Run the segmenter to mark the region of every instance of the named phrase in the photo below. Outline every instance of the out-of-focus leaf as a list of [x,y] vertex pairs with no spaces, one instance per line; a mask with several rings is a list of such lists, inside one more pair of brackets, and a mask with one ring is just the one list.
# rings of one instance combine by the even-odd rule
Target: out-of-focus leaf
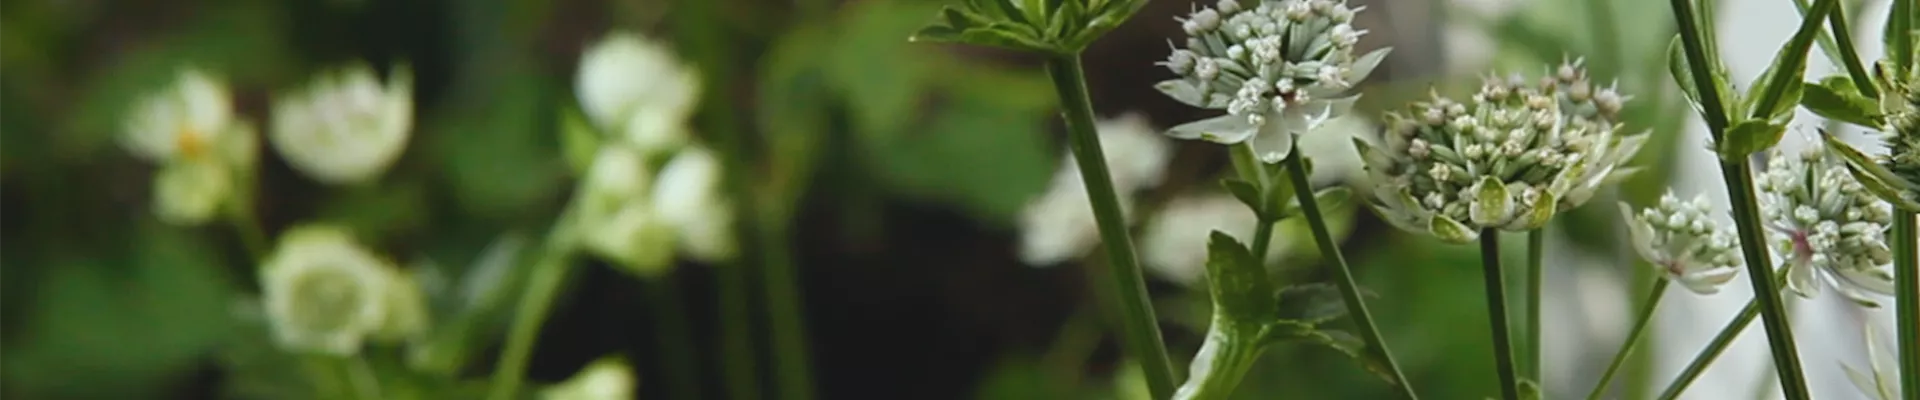
[[776,42],[760,72],[758,115],[759,125],[765,133],[768,149],[766,153],[775,175],[770,183],[773,193],[783,205],[794,203],[808,184],[827,136],[833,128],[831,118],[832,102],[839,100],[832,91],[824,66],[816,56],[827,52],[834,39],[830,31],[818,26],[803,26],[785,34]]
[[1057,374],[1047,369],[1045,364],[1031,359],[1015,357],[997,363],[982,380],[975,390],[971,398],[982,399],[1046,398],[1071,398],[1077,391],[1066,383],[1054,378]]
[[844,92],[855,130],[866,136],[888,134],[904,129],[915,117],[935,77],[929,73],[930,64],[942,62],[935,48],[910,43],[900,39],[910,34],[936,6],[922,3],[888,2],[862,2],[843,12],[832,46],[809,56],[816,58],[827,55],[826,74],[833,86]]
[[231,304],[232,284],[223,280],[221,261],[199,237],[154,225],[142,226],[129,253],[122,258],[70,259],[46,270],[35,290],[30,320],[8,343],[8,348],[1,360],[9,392],[28,398],[157,398],[157,390],[189,370],[195,361],[226,341],[232,331]]
[[1223,317],[1228,320],[1244,322],[1265,320],[1274,317],[1277,305],[1272,301],[1273,291],[1262,262],[1243,245],[1225,232],[1212,231],[1208,243],[1208,256],[1206,264],[1208,287],[1215,309],[1216,320]]
[[435,321],[444,321],[434,327],[427,340],[409,348],[406,361],[409,366],[429,374],[452,375],[477,351],[484,348],[484,340],[504,325],[508,302],[519,293],[520,274],[536,255],[526,250],[528,240],[520,234],[505,234],[497,238],[485,248],[461,274],[452,290],[432,299]]
[[559,130],[561,135],[561,145],[567,165],[576,176],[582,175],[586,172],[596,156],[601,144],[601,134],[589,123],[577,108],[570,107],[561,112],[561,118]]
[[910,196],[943,202],[963,208],[983,219],[994,221],[1009,221],[1031,196],[1045,190],[1057,153],[1047,147],[1039,125],[1044,111],[1011,109],[1002,104],[980,101],[959,101],[955,100],[919,133],[871,145],[869,151],[880,178],[894,188]]
[[1343,317],[1348,313],[1340,289],[1336,286],[1324,283],[1288,285],[1278,291],[1279,316],[1285,319],[1298,320],[1311,324],[1319,324]]
[[550,93],[534,76],[526,74],[507,74],[482,87],[483,92],[454,96],[468,101],[445,110],[426,131],[431,133],[433,150],[442,158],[452,193],[460,206],[469,212],[493,218],[507,217],[520,212],[553,194],[563,182],[564,168],[560,150],[555,148],[548,109]]
[[318,219],[348,227],[362,240],[370,242],[381,242],[390,237],[423,227],[428,213],[427,194],[421,185],[412,182],[378,187],[365,187],[351,188],[341,192],[324,206],[318,214]]

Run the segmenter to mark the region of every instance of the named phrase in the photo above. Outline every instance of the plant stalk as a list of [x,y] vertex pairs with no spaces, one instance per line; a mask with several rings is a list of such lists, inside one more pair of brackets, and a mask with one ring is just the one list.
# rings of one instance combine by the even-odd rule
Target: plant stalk
[[646,302],[651,310],[654,331],[656,335],[655,351],[662,363],[661,367],[667,399],[701,399],[700,384],[696,373],[701,370],[695,353],[691,331],[691,325],[684,309],[677,283],[668,276],[657,276],[642,280],[648,296]]
[[[1770,277],[1770,264],[1764,234],[1760,229],[1757,206],[1753,194],[1753,180],[1747,159],[1729,160],[1722,158],[1721,169],[1728,191],[1749,277],[1762,312],[1770,346],[1784,393],[1788,399],[1803,400],[1809,397],[1791,330],[1777,286]],[[1706,54],[1707,45],[1701,34],[1703,28],[1696,25],[1690,0],[1670,0],[1678,24],[1685,55],[1689,62],[1690,72],[1697,87],[1709,130],[1716,143],[1724,138],[1729,121],[1709,68],[1719,64]],[[1769,95],[1762,94],[1762,104],[1755,109],[1770,109]],[[1830,8],[1816,4],[1814,13],[1831,12]]]
[[1505,400],[1519,400],[1518,383],[1513,355],[1503,273],[1501,269],[1498,230],[1489,228],[1481,231],[1480,241],[1485,289],[1496,365],[1500,379],[1501,391]]
[[[1259,208],[1271,208],[1277,202],[1273,198],[1272,182],[1266,168],[1262,168],[1250,141],[1231,146],[1233,165],[1243,180],[1254,183],[1260,189],[1260,205],[1254,210],[1257,214],[1255,220],[1256,224],[1254,237],[1250,247],[1251,254],[1264,265],[1276,221],[1273,215],[1273,210],[1265,210]],[[1296,187],[1295,190],[1307,190]]]
[[765,217],[760,221],[758,243],[762,252],[764,275],[763,286],[769,322],[781,333],[772,336],[772,346],[777,357],[774,361],[780,389],[799,391],[788,395],[789,399],[810,399],[813,395],[812,385],[811,356],[808,344],[809,335],[805,325],[803,299],[800,293],[799,280],[796,266],[792,259],[787,215]]
[[756,353],[754,334],[757,330],[752,307],[750,263],[738,260],[726,264],[714,266],[716,283],[717,306],[719,315],[718,342],[722,376],[726,385],[725,391],[728,398],[736,400],[764,399],[760,384],[759,365]]
[[[1913,17],[1916,13],[1914,0],[1893,0],[1888,18],[1887,29],[1884,34],[1892,36],[1886,49],[1889,57],[1903,71],[1911,71],[1914,66],[1913,52],[1914,44],[1912,35],[1903,33],[1909,33],[1915,28],[1911,25],[1917,17]],[[1909,49],[1904,52],[1897,49]]]
[[1599,400],[1608,390],[1612,380],[1644,336],[1665,290],[1671,281],[1660,277],[1650,289],[1647,298],[1639,312],[1639,316],[1630,332],[1626,342],[1618,350],[1607,368],[1588,396],[1587,400]]
[[1542,368],[1541,339],[1544,327],[1541,321],[1545,226],[1527,232],[1527,260],[1526,281],[1525,322],[1528,326],[1522,344],[1525,363],[1523,365],[1523,378],[1530,380],[1541,386]]
[[573,248],[567,232],[572,213],[565,212],[550,234],[539,258],[529,271],[524,290],[515,311],[509,330],[507,340],[493,375],[493,384],[487,399],[494,400],[508,400],[518,398],[527,366],[540,330],[569,270]]
[[1915,212],[1896,210],[1894,216],[1893,234],[1891,238],[1895,243],[1894,273],[1896,282],[1896,317],[1898,344],[1898,353],[1901,393],[1908,399],[1920,398],[1920,347],[1920,324],[1920,252],[1920,242],[1920,236],[1916,236]]
[[1111,284],[1108,288],[1118,308],[1121,341],[1128,354],[1139,359],[1149,390],[1154,398],[1166,398],[1174,393],[1175,380],[1146,286],[1111,178],[1094,124],[1093,108],[1086,87],[1084,71],[1078,54],[1052,56],[1046,65],[1062,105],[1070,135],[1070,148],[1080,170],[1109,261]]
[[1365,344],[1369,354],[1398,389],[1403,399],[1418,399],[1417,394],[1393,357],[1389,347],[1380,333],[1359,287],[1322,214],[1306,170],[1303,151],[1299,149],[1296,136],[1294,150],[1285,159],[1288,175],[1294,186],[1296,198],[1301,208],[1301,214],[1306,219],[1322,257],[1328,261],[1338,283],[1344,304]]

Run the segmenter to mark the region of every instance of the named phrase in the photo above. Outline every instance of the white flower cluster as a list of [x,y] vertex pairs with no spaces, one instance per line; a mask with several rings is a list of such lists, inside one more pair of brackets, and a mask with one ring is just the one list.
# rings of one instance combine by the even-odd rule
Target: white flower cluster
[[1706,196],[1699,196],[1684,202],[1670,192],[1662,196],[1657,206],[1643,209],[1636,215],[1625,202],[1618,204],[1631,234],[1631,240],[1640,256],[1652,264],[1668,279],[1677,282],[1697,294],[1712,294],[1738,274],[1743,263],[1736,238],[1728,227],[1709,216],[1710,205]]
[[[1019,256],[1024,263],[1035,266],[1053,265],[1079,257],[1098,243],[1098,232],[1080,170],[1069,153],[1062,158],[1061,165],[1046,192],[1028,202],[1019,217],[1021,232]],[[1152,128],[1144,115],[1130,112],[1117,118],[1100,121],[1095,126],[1101,138],[1106,162],[1123,210],[1131,215],[1132,194],[1158,185],[1163,178],[1166,165],[1173,154],[1168,142]]]
[[160,165],[153,185],[153,205],[156,216],[165,222],[181,225],[198,225],[215,217],[221,207],[235,201],[241,182],[251,175],[257,160],[257,135],[251,126],[233,115],[231,97],[225,84],[214,76],[195,68],[182,68],[168,88],[140,99],[134,106],[125,122],[120,142],[135,156]]
[[265,308],[275,335],[281,346],[293,350],[343,356],[357,354],[366,339],[394,342],[410,339],[424,332],[427,322],[424,299],[417,284],[393,265],[360,246],[345,229],[330,226],[313,225],[293,228],[282,234],[279,243],[264,263],[260,275]]
[[588,49],[581,62],[577,84],[580,105],[598,131],[605,133],[576,197],[578,233],[587,249],[642,275],[661,274],[674,257],[676,249],[702,262],[722,262],[730,259],[736,251],[732,235],[733,209],[721,191],[722,171],[720,162],[709,149],[690,141],[686,123],[693,113],[698,92],[697,75],[662,45],[636,35],[616,32]]
[[[1352,53],[1361,35],[1368,32],[1352,28],[1353,15],[1365,7],[1349,8],[1343,0],[1255,0],[1250,7],[1239,0],[1220,0],[1214,7],[1198,10],[1181,21],[1188,37],[1184,48],[1174,49],[1167,60],[1159,63],[1181,77],[1159,83],[1156,88],[1178,101],[1197,107],[1227,110],[1229,115],[1173,127],[1169,134],[1180,139],[1200,139],[1233,145],[1257,136],[1298,134],[1312,129],[1320,121],[1343,114],[1359,96],[1346,94],[1357,83],[1367,77],[1389,51],[1381,48],[1356,59]],[[1282,147],[1257,149],[1263,158],[1276,162],[1291,149]]]
[[1775,151],[1758,180],[1763,193],[1762,212],[1775,243],[1788,265],[1788,288],[1804,297],[1815,296],[1824,284],[1833,286],[1844,296],[1863,305],[1878,306],[1865,293],[1892,295],[1894,282],[1890,272],[1880,267],[1891,263],[1891,253],[1885,234],[1892,221],[1891,206],[1873,195],[1851,175],[1843,161],[1830,157],[1823,149],[1816,148],[1794,154]]
[[1528,230],[1541,226],[1556,213],[1584,204],[1602,184],[1626,177],[1633,169],[1621,168],[1645,142],[1646,134],[1626,135],[1619,132],[1617,113],[1626,98],[1609,88],[1594,88],[1577,62],[1563,64],[1537,85],[1529,85],[1522,77],[1488,78],[1479,92],[1466,104],[1435,96],[1433,101],[1414,104],[1408,114],[1389,114],[1383,149],[1356,140],[1375,184],[1376,208],[1385,219],[1408,231],[1429,233],[1452,243],[1476,240],[1480,229]]
[[376,178],[396,160],[406,147],[413,121],[412,79],[410,70],[397,67],[383,86],[370,66],[354,64],[334,71],[322,72],[310,85],[274,101],[271,137],[273,146],[292,167],[321,182],[329,184],[349,184],[366,182]]

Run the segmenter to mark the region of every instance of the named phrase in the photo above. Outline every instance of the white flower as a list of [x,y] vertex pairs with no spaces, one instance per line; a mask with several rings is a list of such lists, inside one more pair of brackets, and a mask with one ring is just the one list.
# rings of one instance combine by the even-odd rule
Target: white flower
[[1706,196],[1697,196],[1691,201],[1684,202],[1669,192],[1664,195],[1657,206],[1644,209],[1636,215],[1624,201],[1619,206],[1631,234],[1631,240],[1640,256],[1655,266],[1667,279],[1678,282],[1693,292],[1700,294],[1712,294],[1738,274],[1742,262],[1737,241],[1729,228],[1708,216],[1709,205]]
[[381,337],[406,337],[423,329],[423,315],[406,315],[424,310],[419,295],[406,293],[412,281],[401,278],[393,265],[361,247],[345,229],[328,226],[304,226],[291,229],[283,234],[278,245],[262,267],[261,276],[265,307],[276,337],[282,346],[294,350],[343,356],[357,353],[365,339],[374,335]]
[[329,184],[347,184],[365,182],[378,177],[403,153],[413,125],[412,76],[406,67],[395,68],[384,87],[371,68],[363,64],[352,65],[321,73],[307,86],[277,99],[273,105],[273,129],[269,134],[273,146],[292,167],[318,181]]
[[696,107],[699,89],[697,73],[686,66],[664,45],[638,35],[624,32],[616,32],[608,35],[586,51],[581,60],[575,90],[582,108],[593,124],[605,132],[618,133],[640,149],[648,152],[671,147],[684,141],[688,135],[684,124]]
[[[1140,242],[1140,253],[1144,266],[1166,280],[1185,284],[1204,282],[1208,241],[1214,231],[1226,233],[1241,242],[1251,244],[1258,219],[1246,205],[1233,197],[1223,194],[1181,196],[1172,200],[1152,218],[1142,230]],[[1310,234],[1302,218],[1291,218],[1276,223],[1275,233],[1270,241],[1265,260],[1270,264],[1309,249],[1293,247],[1300,242],[1288,239]],[[1342,217],[1329,214],[1330,229],[1335,236],[1344,236],[1349,228]]]
[[586,249],[642,276],[651,276],[664,273],[672,261],[675,240],[673,228],[654,208],[649,193],[653,176],[639,150],[623,145],[608,145],[601,148],[588,172],[576,198],[579,233]]
[[1863,394],[1875,400],[1895,400],[1901,398],[1900,377],[1896,357],[1898,347],[1878,340],[1875,327],[1868,323],[1863,329],[1866,350],[1868,355],[1871,376],[1843,363],[1842,367],[1852,384]]
[[156,173],[153,185],[153,209],[157,218],[166,223],[187,226],[197,225],[213,219],[234,192],[234,179],[230,169],[218,162],[209,160],[181,160],[169,163]]
[[1789,267],[1787,287],[1797,294],[1810,298],[1818,293],[1823,285],[1831,285],[1847,298],[1865,306],[1877,307],[1866,293],[1892,295],[1894,283],[1891,272],[1881,267],[1892,262],[1885,234],[1892,221],[1891,206],[1873,195],[1849,173],[1844,162],[1828,156],[1823,148],[1815,147],[1794,156],[1776,150],[1758,180],[1764,196],[1761,203],[1764,218],[1775,242],[1775,248]]
[[[1067,153],[1046,192],[1026,204],[1019,217],[1021,240],[1018,251],[1020,259],[1028,265],[1045,266],[1057,264],[1080,256],[1099,242],[1097,226],[1079,169],[1071,155]],[[1159,185],[1172,154],[1167,141],[1155,132],[1143,115],[1128,113],[1117,118],[1101,121],[1095,126],[1101,139],[1106,162],[1124,215],[1131,215],[1132,193]]]
[[178,159],[198,159],[215,155],[217,147],[234,122],[231,97],[224,83],[202,71],[191,68],[182,68],[173,84],[165,90],[142,98],[136,105],[126,122],[121,140],[129,151],[148,161],[162,164]]
[[720,184],[723,179],[721,165],[712,152],[701,146],[693,145],[682,149],[663,167],[652,190],[652,203],[658,213],[678,233],[680,250],[697,260],[711,263],[731,260],[735,251],[735,239],[732,234],[734,220],[731,204],[722,194]]
[[634,398],[636,387],[634,373],[625,360],[615,356],[608,356],[590,363],[566,381],[543,389],[540,397],[544,400],[624,400]]
[[1352,48],[1366,31],[1353,29],[1349,22],[1358,9],[1348,8],[1343,0],[1257,0],[1251,9],[1237,3],[1221,2],[1214,8],[1202,8],[1182,21],[1189,36],[1183,48],[1175,49],[1163,65],[1182,77],[1158,83],[1155,88],[1176,100],[1197,107],[1226,110],[1229,114],[1173,127],[1167,134],[1180,139],[1199,139],[1225,144],[1237,144],[1250,139],[1276,136],[1288,139],[1256,142],[1256,153],[1277,162],[1290,151],[1291,135],[1309,132],[1317,122],[1345,114],[1359,95],[1347,93],[1352,86],[1367,77],[1389,51],[1383,48],[1355,58]]

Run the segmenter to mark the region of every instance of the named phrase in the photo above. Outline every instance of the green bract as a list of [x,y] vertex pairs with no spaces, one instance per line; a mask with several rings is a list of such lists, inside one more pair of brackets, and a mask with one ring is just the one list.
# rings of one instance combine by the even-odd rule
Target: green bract
[[942,11],[939,20],[915,33],[909,40],[964,43],[1054,54],[1075,54],[1102,35],[1118,26],[1146,4],[1146,0],[966,0],[963,5],[946,7]]
[[1620,167],[1644,144],[1646,134],[1626,135],[1619,133],[1618,114],[1626,98],[1612,89],[1593,86],[1577,61],[1559,66],[1552,75],[1531,86],[1521,77],[1489,78],[1468,104],[1437,97],[1429,102],[1415,103],[1407,114],[1390,114],[1382,147],[1355,140],[1375,184],[1373,208],[1388,221],[1408,231],[1428,233],[1450,242],[1462,243],[1476,240],[1480,229],[1530,230],[1544,225],[1554,213],[1580,206],[1603,184],[1626,177],[1633,169]]

